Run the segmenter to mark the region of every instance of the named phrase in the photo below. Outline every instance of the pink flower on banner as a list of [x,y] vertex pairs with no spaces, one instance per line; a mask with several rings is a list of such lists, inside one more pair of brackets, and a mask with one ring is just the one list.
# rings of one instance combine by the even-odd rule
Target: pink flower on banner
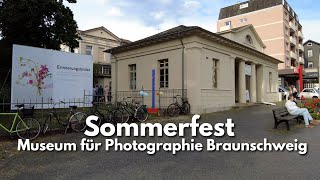
[[33,80],[29,80],[29,84],[33,85],[31,84],[33,84]]

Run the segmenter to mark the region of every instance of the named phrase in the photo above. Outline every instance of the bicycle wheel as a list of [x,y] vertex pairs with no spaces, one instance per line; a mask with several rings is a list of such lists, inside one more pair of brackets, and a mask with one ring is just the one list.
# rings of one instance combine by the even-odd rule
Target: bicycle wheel
[[127,123],[129,121],[130,117],[130,113],[125,109],[123,109],[122,112],[122,123]]
[[38,121],[32,118],[26,118],[24,119],[19,121],[16,127],[17,135],[22,139],[27,139],[31,140],[36,138],[39,134],[41,129],[40,124]]
[[73,131],[78,132],[83,131],[86,127],[86,119],[87,117],[85,113],[81,112],[78,112],[74,114],[70,117],[69,121],[70,125],[70,126]]
[[110,114],[110,119],[111,123],[116,125],[118,123],[122,123],[124,121],[123,116],[123,111],[122,111],[119,109],[115,110]]
[[98,120],[93,123],[98,126],[99,128],[101,124],[101,123],[103,120],[102,114],[101,116],[99,113],[95,113],[94,115],[98,117]]
[[168,114],[172,117],[176,117],[180,114],[180,110],[179,106],[175,103],[171,104],[170,104],[167,109]]
[[137,108],[135,114],[135,118],[141,122],[143,122],[147,120],[149,115],[147,109],[143,106],[141,106]]
[[184,102],[182,105],[182,109],[181,107],[182,114],[186,115],[190,114],[190,104],[188,102]]

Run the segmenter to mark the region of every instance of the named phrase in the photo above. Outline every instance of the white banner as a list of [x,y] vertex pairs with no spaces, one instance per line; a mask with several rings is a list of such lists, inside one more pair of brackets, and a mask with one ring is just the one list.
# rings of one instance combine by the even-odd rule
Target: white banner
[[[64,100],[68,102],[84,102],[84,91],[91,92],[93,84],[93,61],[91,56],[45,49],[18,45],[13,45],[12,66],[11,104],[24,103],[40,103],[41,105],[37,105],[36,108],[41,108],[42,106],[42,101],[46,103],[52,100],[52,102],[59,102]],[[83,104],[79,103],[77,105],[81,106]]]

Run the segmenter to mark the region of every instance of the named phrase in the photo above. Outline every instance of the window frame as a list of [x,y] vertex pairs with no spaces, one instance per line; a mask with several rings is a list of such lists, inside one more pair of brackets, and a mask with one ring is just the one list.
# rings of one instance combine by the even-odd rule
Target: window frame
[[225,26],[231,26],[231,21],[226,21],[225,24]]
[[130,64],[128,65],[129,71],[129,89],[132,90],[136,90],[137,88],[137,68],[136,64]]
[[248,44],[253,45],[253,40],[251,36],[252,35],[247,34],[249,35],[246,35],[245,40],[246,43]]
[[[314,66],[313,62],[308,62],[308,68],[315,68],[314,67]],[[311,67],[310,66],[311,64]]]
[[[169,60],[167,59],[161,59],[163,60],[158,60],[159,74],[159,87],[164,89],[169,88]],[[163,77],[163,80],[161,80],[162,78]],[[163,71],[163,75],[162,74]]]
[[[101,69],[101,73],[104,75],[111,75],[111,67],[109,66],[102,66]],[[104,74],[104,72],[105,72],[105,73]]]
[[273,79],[273,73],[271,72],[269,72],[269,92],[273,92],[273,81],[272,83]]
[[219,80],[219,59],[216,59],[212,58],[212,72],[213,70],[212,74],[213,72],[212,77],[212,85],[214,89],[220,88],[219,87],[219,82],[218,84]]
[[[85,55],[90,55],[92,56],[93,54],[93,46],[91,45],[85,45]],[[91,54],[89,54],[86,52],[90,51],[90,53]],[[91,47],[91,49],[89,50],[88,47]]]
[[313,57],[313,50],[308,50],[307,53],[308,58],[309,57]]

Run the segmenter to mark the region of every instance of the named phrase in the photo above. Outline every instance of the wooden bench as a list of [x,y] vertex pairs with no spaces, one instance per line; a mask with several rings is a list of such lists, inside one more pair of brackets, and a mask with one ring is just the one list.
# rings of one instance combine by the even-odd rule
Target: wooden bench
[[286,108],[284,107],[282,108],[280,108],[272,110],[273,112],[275,124],[274,125],[274,129],[277,129],[278,125],[282,123],[286,123],[287,127],[287,130],[290,131],[289,122],[291,120],[296,120],[300,125],[304,117],[300,116],[290,115]]

